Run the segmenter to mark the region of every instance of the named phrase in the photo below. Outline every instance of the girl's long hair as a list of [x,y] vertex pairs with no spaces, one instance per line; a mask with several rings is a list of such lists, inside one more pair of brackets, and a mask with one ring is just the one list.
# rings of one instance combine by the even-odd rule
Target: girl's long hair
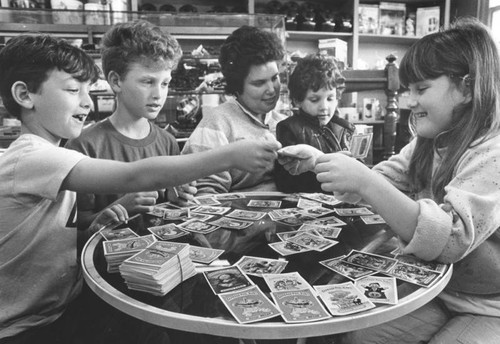
[[[444,197],[444,188],[451,180],[459,160],[466,150],[499,131],[500,125],[500,66],[498,50],[489,30],[484,24],[473,18],[461,18],[448,28],[424,37],[411,46],[403,58],[399,70],[401,82],[405,85],[446,75],[465,93],[471,93],[471,103],[453,109],[453,126],[433,139],[417,137],[416,147],[410,162],[409,173],[414,192],[418,192],[429,186],[436,200],[442,201]],[[442,162],[434,172],[432,164],[434,154],[438,153],[438,148],[445,148]],[[415,133],[414,123],[410,118],[410,126]]]

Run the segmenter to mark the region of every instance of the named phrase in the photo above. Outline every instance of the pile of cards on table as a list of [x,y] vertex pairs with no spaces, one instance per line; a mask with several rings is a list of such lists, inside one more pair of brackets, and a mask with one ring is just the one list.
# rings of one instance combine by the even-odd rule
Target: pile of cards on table
[[156,241],[145,249],[127,259],[119,266],[119,270],[129,289],[147,292],[157,295],[162,296],[167,293],[180,283],[196,274],[194,265],[189,256],[189,244],[161,241]]
[[132,237],[123,239],[104,241],[103,244],[103,248],[105,259],[107,263],[107,271],[110,273],[118,272],[119,265],[126,259],[143,250],[153,243],[157,241],[154,234],[138,237]]

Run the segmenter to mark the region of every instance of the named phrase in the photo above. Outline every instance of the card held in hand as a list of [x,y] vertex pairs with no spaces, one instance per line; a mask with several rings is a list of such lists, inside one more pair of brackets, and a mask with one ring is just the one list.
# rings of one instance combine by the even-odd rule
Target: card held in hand
[[359,159],[361,159],[366,158],[370,150],[373,133],[368,133],[364,134],[356,134],[352,136],[351,143],[351,148],[350,150],[354,158]]

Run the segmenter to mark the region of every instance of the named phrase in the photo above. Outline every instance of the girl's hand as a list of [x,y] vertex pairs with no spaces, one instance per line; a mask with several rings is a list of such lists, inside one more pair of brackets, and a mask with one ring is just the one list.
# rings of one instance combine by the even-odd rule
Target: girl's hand
[[315,170],[317,179],[322,184],[321,186],[324,191],[340,193],[360,193],[370,181],[370,176],[373,172],[365,165],[361,162],[345,154],[339,153],[332,153],[330,154],[324,154],[317,159]]
[[96,217],[89,227],[89,230],[93,233],[99,230],[103,227],[112,223],[123,222],[128,221],[129,217],[128,213],[124,206],[120,204],[113,204],[101,211]]
[[277,157],[277,150],[281,148],[281,144],[275,139],[254,140],[250,139],[243,139],[230,144],[231,152],[232,163],[235,168],[249,172],[259,172],[272,170],[275,161]]
[[143,192],[131,193],[125,195],[112,204],[121,204],[125,208],[127,212],[132,213],[141,213],[151,211],[153,206],[155,205],[160,193],[156,191],[151,191],[147,192]]
[[278,151],[278,162],[292,175],[296,175],[301,174],[308,171],[313,171],[315,167],[317,158],[325,154],[323,152],[309,145],[305,144],[296,144],[298,145],[288,146],[283,148]]
[[167,189],[167,199],[171,202],[183,206],[187,205],[190,202],[194,202],[194,195],[196,195],[197,191],[196,185],[196,181],[186,184]]

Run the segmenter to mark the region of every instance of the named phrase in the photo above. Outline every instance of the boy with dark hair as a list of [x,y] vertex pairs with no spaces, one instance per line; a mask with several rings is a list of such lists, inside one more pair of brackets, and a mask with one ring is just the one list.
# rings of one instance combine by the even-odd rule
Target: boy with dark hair
[[[83,283],[77,252],[77,232],[74,220],[75,193],[120,193],[156,190],[189,182],[203,176],[234,168],[257,172],[267,168],[274,162],[279,143],[270,141],[244,140],[202,153],[180,156],[158,156],[127,163],[88,157],[78,152],[59,147],[61,140],[74,138],[79,135],[93,102],[89,95],[90,84],[98,78],[98,70],[92,58],[79,49],[62,40],[46,35],[21,35],[10,39],[0,53],[0,94],[8,111],[21,120],[21,134],[0,157],[0,342],[5,343],[72,343],[75,338],[74,326],[83,326],[81,317],[86,315],[78,301]],[[95,220],[99,225],[111,220],[126,220],[128,215],[117,206],[115,212],[107,210]],[[85,320],[96,321],[96,315]]]
[[[93,158],[106,159],[128,162],[159,155],[178,155],[180,151],[174,136],[152,123],[166,102],[172,69],[175,69],[182,54],[182,50],[175,38],[147,21],[139,21],[116,24],[102,38],[102,64],[104,74],[115,96],[117,106],[111,116],[83,130],[79,137],[71,140],[66,144],[66,148],[73,149]],[[179,202],[179,195],[183,199],[192,199],[197,190],[194,186],[185,185],[172,189],[124,194],[77,194],[78,224],[79,229],[88,227],[97,214],[111,204],[121,204],[131,214],[149,211],[155,203],[167,200]],[[136,224],[140,230],[140,221]]]

